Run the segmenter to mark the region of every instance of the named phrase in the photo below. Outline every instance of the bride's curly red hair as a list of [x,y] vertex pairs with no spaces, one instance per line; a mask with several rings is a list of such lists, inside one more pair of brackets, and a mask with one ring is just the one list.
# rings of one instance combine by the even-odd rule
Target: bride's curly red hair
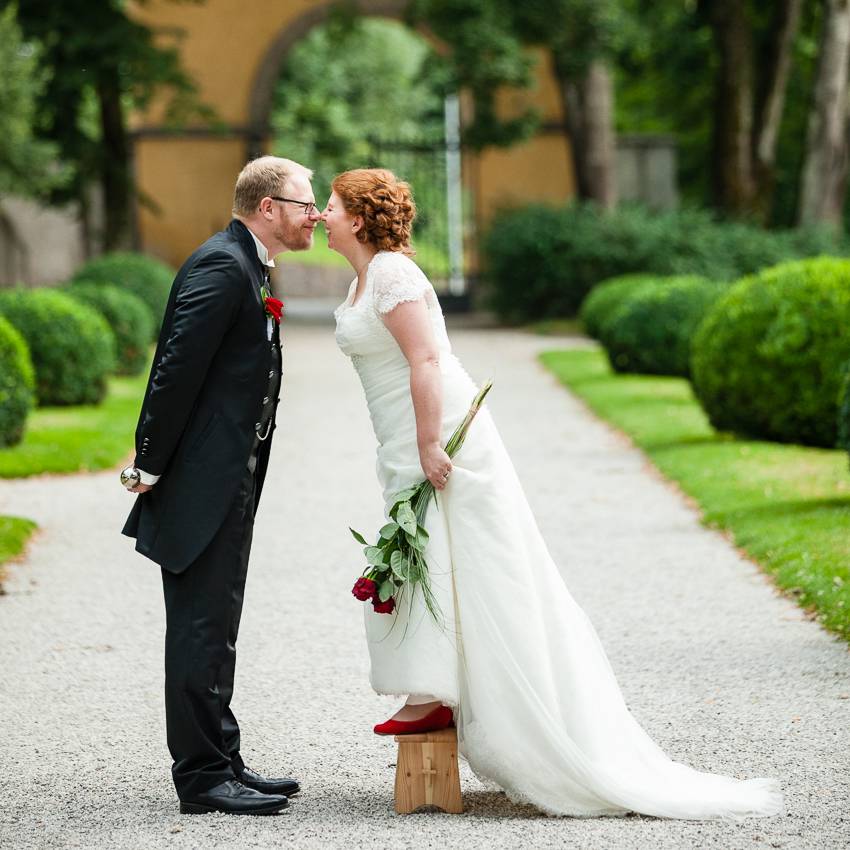
[[352,169],[339,175],[332,181],[332,189],[339,196],[347,213],[352,216],[362,216],[365,225],[355,235],[360,242],[373,244],[379,251],[399,251],[408,255],[416,253],[410,247],[411,232],[416,210],[409,184],[398,179],[394,173],[386,169]]

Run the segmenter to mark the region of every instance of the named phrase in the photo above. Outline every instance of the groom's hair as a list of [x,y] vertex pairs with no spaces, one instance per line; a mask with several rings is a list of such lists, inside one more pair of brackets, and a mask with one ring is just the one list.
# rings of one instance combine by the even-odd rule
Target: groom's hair
[[289,159],[271,156],[263,156],[248,162],[238,176],[234,192],[233,215],[247,217],[256,212],[262,199],[267,196],[279,195],[285,192],[286,181],[291,176],[299,174],[311,179],[313,171]]

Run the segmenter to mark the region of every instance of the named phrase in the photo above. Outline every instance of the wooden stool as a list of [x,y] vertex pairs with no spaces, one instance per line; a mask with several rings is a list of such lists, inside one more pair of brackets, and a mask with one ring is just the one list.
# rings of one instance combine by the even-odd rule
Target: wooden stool
[[432,732],[394,736],[399,745],[395,786],[395,809],[398,814],[410,813],[423,806],[435,806],[447,813],[462,813],[463,808],[457,759],[457,737],[455,728]]

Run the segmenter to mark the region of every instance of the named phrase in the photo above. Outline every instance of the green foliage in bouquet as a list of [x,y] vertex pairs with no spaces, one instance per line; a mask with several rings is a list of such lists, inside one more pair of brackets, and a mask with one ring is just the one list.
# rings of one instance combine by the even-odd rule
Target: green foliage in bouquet
[[20,442],[23,436],[27,417],[35,403],[34,388],[34,372],[28,349],[23,338],[7,320],[0,316],[0,447],[12,446]]
[[35,372],[37,402],[39,406],[56,405],[95,404],[104,398],[107,388],[107,376],[113,371],[115,363],[115,336],[100,313],[60,292],[46,289],[28,290],[19,289],[0,293],[0,311],[19,332],[29,347]]
[[[409,598],[412,605],[416,584],[420,587],[426,608],[437,623],[442,625],[442,616],[439,605],[432,591],[428,566],[424,554],[430,536],[423,525],[431,499],[435,497],[435,487],[427,479],[419,484],[397,493],[389,513],[390,522],[380,528],[378,540],[371,546],[360,532],[349,529],[356,540],[363,546],[368,566],[351,591],[360,601],[371,601],[377,613],[392,613],[396,607],[396,600],[407,586],[410,590]],[[444,448],[450,459],[460,450],[470,426],[493,383],[488,380],[475,397],[464,420],[453,433]]]
[[693,339],[691,371],[693,389],[715,428],[766,439],[833,448],[837,441],[838,402],[844,366],[850,355],[850,260],[825,257],[785,263],[739,281],[711,307]]

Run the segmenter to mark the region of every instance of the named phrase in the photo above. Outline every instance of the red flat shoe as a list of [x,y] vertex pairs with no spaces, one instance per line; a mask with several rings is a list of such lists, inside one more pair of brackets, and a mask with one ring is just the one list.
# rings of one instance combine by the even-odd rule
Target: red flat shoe
[[436,708],[420,719],[412,721],[405,721],[389,720],[374,727],[374,733],[378,735],[398,735],[428,732],[441,730],[453,725],[453,713],[451,709],[441,705]]

